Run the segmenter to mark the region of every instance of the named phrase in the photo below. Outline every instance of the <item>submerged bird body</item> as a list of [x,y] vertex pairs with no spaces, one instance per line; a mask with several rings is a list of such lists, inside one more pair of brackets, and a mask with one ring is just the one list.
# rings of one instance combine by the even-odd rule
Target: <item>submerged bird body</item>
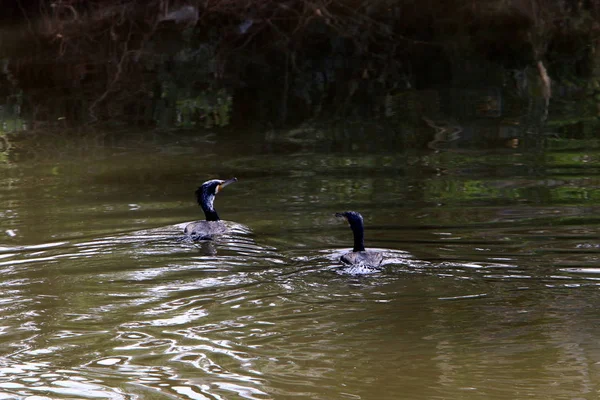
[[227,225],[220,219],[213,205],[216,194],[226,186],[238,180],[235,178],[225,180],[219,180],[215,179],[204,182],[195,192],[198,204],[200,205],[204,212],[206,220],[193,222],[189,224],[185,227],[184,232],[187,235],[193,240],[201,240],[210,239],[214,236],[226,233],[228,229]]
[[379,267],[383,260],[383,255],[380,253],[372,251],[359,251],[357,252],[352,252],[345,254],[341,257],[341,261],[346,264],[353,265],[364,265],[374,267]]
[[206,240],[210,239],[214,236],[224,234],[229,230],[223,221],[197,221],[189,224],[185,227],[184,232],[187,235],[194,241],[201,240]]
[[354,240],[354,244],[352,252],[346,253],[341,257],[341,261],[346,264],[354,266],[363,266],[376,268],[380,266],[383,260],[383,254],[375,251],[366,251],[364,245],[364,227],[362,215],[359,212],[349,211],[348,212],[336,213],[336,217],[343,217],[347,219],[353,232]]

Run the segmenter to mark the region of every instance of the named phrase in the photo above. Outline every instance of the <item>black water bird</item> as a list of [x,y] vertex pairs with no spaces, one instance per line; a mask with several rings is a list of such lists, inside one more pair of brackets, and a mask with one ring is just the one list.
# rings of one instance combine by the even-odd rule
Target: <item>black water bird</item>
[[184,233],[189,236],[192,240],[198,240],[211,239],[213,236],[226,233],[228,229],[225,223],[221,221],[213,205],[216,194],[220,192],[226,186],[237,181],[237,177],[226,180],[221,180],[215,179],[204,182],[195,192],[198,203],[204,212],[206,220],[189,223],[184,229]]
[[383,260],[383,254],[375,251],[366,251],[364,245],[364,229],[363,218],[360,213],[351,211],[340,213],[335,213],[336,217],[342,217],[346,218],[353,232],[354,240],[354,244],[352,252],[346,253],[341,257],[341,261],[346,264],[354,266],[358,265],[368,267],[379,267]]

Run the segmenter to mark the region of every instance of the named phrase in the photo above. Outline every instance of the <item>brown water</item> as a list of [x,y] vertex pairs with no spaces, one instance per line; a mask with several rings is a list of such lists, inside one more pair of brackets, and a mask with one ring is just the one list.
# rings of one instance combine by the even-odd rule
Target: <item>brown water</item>
[[[600,240],[598,235],[600,203],[600,153],[598,143],[547,139],[544,150],[471,148],[445,151],[411,148],[391,138],[379,141],[367,134],[349,140],[313,130],[287,132],[231,132],[217,136],[125,135],[121,140],[66,139],[53,147],[49,142],[0,169],[0,399],[299,399],[596,399],[600,391]],[[213,242],[195,244],[180,240],[183,224],[202,216],[192,197],[196,186],[206,179],[236,177],[240,180],[219,194],[214,204],[233,232]],[[351,244],[351,231],[332,213],[352,209],[365,215],[367,247],[380,249],[388,255],[382,272],[361,277],[343,272],[337,259]]]

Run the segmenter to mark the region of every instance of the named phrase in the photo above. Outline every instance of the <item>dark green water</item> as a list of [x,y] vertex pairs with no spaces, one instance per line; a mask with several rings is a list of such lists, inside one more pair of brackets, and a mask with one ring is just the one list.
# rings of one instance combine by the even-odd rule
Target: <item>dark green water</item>
[[[517,148],[457,148],[450,151],[415,148],[367,133],[349,140],[314,130],[288,132],[239,132],[203,137],[150,134],[113,140],[66,139],[57,144],[46,143],[0,169],[0,399],[297,399],[596,399],[600,391],[600,238],[600,143],[547,138],[540,152]],[[230,221],[234,232],[215,241],[196,244],[179,241],[184,223],[201,217],[201,210],[194,204],[193,191],[204,179],[238,177],[239,181],[218,194],[215,204],[223,219]],[[353,209],[366,216],[366,246],[387,251],[383,272],[366,276],[343,274],[337,260],[351,245],[351,230],[332,213]]]

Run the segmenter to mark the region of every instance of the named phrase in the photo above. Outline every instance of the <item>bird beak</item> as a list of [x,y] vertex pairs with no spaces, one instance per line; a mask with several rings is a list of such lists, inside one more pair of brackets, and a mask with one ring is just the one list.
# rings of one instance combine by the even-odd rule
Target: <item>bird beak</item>
[[350,224],[350,221],[349,221],[347,216],[346,213],[341,213],[337,212],[339,213],[335,213],[335,217],[339,218],[343,218],[345,222],[348,222],[346,223]]
[[340,218],[342,218],[346,220],[347,222],[347,215],[346,217],[345,213],[335,213],[335,217]]
[[234,178],[229,179],[220,184],[217,188],[217,193],[225,187],[232,183],[237,182],[237,178],[234,177]]

